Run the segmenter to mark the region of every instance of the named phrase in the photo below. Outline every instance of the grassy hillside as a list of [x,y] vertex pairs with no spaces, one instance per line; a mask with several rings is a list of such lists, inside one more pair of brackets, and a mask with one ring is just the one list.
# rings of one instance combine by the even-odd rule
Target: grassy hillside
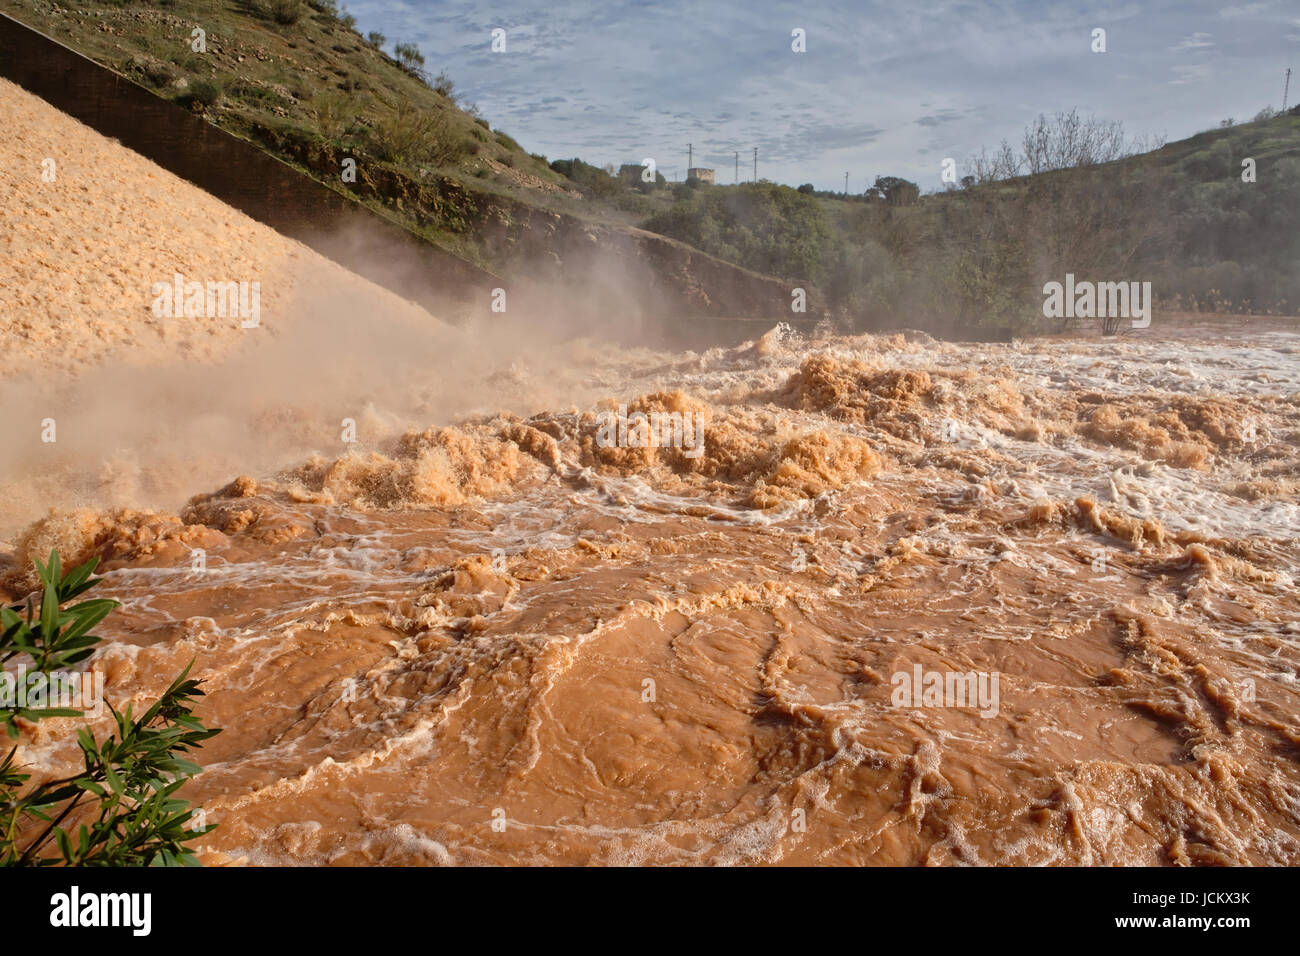
[[[426,72],[416,60],[401,62],[390,53],[403,38],[363,37],[350,17],[329,0],[213,0],[81,0],[75,10],[42,0],[0,0],[1,10],[242,137],[255,142],[338,189],[342,158],[358,159],[358,182],[350,188],[370,203],[383,206],[432,239],[480,262],[487,258],[473,227],[482,207],[501,197],[604,222],[629,222],[637,217],[585,200],[575,184],[551,169],[544,157],[530,155],[506,133],[495,129],[471,107],[461,109],[452,82]],[[204,29],[206,52],[192,49],[193,29]]]

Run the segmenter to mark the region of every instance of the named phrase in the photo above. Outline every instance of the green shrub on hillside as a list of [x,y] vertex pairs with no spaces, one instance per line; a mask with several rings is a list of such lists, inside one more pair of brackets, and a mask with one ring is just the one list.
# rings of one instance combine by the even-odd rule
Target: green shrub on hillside
[[189,80],[185,93],[180,97],[191,105],[196,104],[204,108],[211,108],[219,102],[223,94],[223,85],[219,80],[204,78],[198,78]]
[[[443,71],[438,74],[430,84],[432,89],[454,104],[458,103],[458,98],[453,80]],[[476,115],[476,107],[470,107],[468,111]]]
[[169,63],[146,56],[131,56],[119,67],[123,73],[141,80],[147,85],[155,89],[162,89],[171,85],[178,77],[177,70]]
[[394,53],[398,63],[409,70],[415,70],[423,68],[426,60],[415,43],[399,42],[394,47]]
[[343,138],[353,125],[359,111],[357,102],[349,94],[334,91],[317,96],[311,104],[320,134],[328,141],[337,142]]
[[420,110],[403,102],[395,112],[384,114],[374,121],[370,134],[370,146],[381,159],[400,164],[431,164],[444,167],[453,166],[472,154],[469,138],[451,124],[447,113],[442,110]]
[[625,192],[625,188],[617,179],[605,170],[576,158],[553,161],[550,165],[551,169],[569,179],[587,198],[608,199]]
[[277,23],[283,25],[292,25],[298,22],[303,12],[301,0],[270,0],[269,11],[271,18]]

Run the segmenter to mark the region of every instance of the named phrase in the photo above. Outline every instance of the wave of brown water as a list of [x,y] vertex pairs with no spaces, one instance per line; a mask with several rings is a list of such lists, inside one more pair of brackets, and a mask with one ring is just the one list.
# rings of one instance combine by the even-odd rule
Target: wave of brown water
[[[219,827],[207,840],[208,859],[268,864],[744,863],[1123,864],[1300,862],[1296,562],[1300,336],[1280,332],[1202,339],[955,346],[905,336],[805,339],[777,330],[746,347],[676,355],[590,348],[579,365],[604,405],[473,418],[343,453],[342,445],[274,475],[242,477],[178,513],[82,510],[52,514],[16,537],[4,586],[22,594],[28,560],[59,545],[67,560],[100,553],[108,573],[100,590],[124,603],[100,630],[111,640],[96,660],[115,704],[153,697],[192,656],[208,692],[199,715],[225,730],[199,756],[206,769],[185,791]],[[600,447],[597,412],[616,405],[701,414],[705,452]],[[997,676],[997,701],[897,701],[895,691],[916,670]],[[73,758],[72,721],[44,721],[24,734],[21,758],[43,773]]]

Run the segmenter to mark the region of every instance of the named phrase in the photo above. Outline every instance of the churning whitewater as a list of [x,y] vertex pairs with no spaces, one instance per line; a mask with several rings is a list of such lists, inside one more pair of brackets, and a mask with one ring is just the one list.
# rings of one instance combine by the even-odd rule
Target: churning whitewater
[[[652,355],[584,346],[590,373],[610,394],[587,410],[487,415],[403,434],[383,447],[307,459],[274,475],[242,476],[174,513],[109,509],[54,512],[19,535],[7,587],[19,595],[28,562],[57,545],[69,561],[104,555],[105,592],[125,605],[101,628],[112,644],[98,657],[112,701],[149,699],[192,657],[208,691],[199,716],[226,731],[202,750],[205,771],[186,791],[218,827],[206,840],[206,860],[260,864],[777,863],[1297,863],[1297,554],[1296,455],[1300,337],[1279,333],[1137,342],[1057,341],[973,347],[937,343],[922,334],[802,339],[779,328],[740,348]],[[695,411],[704,423],[701,455],[672,447],[608,447],[597,441],[602,412],[624,403],[630,411]],[[44,721],[23,744],[23,759],[53,771],[76,754],[57,721]]]

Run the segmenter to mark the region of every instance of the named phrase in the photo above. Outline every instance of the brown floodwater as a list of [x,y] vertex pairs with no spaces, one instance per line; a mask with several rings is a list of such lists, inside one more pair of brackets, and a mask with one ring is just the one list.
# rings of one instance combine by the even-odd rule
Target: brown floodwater
[[[257,864],[1297,864],[1300,860],[1300,603],[1292,580],[1300,553],[1300,334],[1250,327],[1115,340],[1066,338],[999,345],[944,345],[922,335],[801,337],[779,327],[752,344],[698,353],[572,345],[573,402],[506,397],[510,410],[396,429],[380,441],[330,444],[162,511],[99,507],[56,511],[15,532],[0,567],[11,598],[30,588],[29,561],[58,545],[66,563],[98,553],[107,575],[97,591],[123,603],[100,629],[107,642],[94,660],[115,705],[151,700],[191,658],[207,692],[198,714],[224,731],[198,754],[205,771],[183,790],[218,828],[203,840],[205,861]],[[700,421],[701,448],[603,446],[600,415],[620,406]],[[40,775],[69,765],[74,720],[29,726],[20,757]],[[546,375],[515,356],[509,373],[519,380]]]

